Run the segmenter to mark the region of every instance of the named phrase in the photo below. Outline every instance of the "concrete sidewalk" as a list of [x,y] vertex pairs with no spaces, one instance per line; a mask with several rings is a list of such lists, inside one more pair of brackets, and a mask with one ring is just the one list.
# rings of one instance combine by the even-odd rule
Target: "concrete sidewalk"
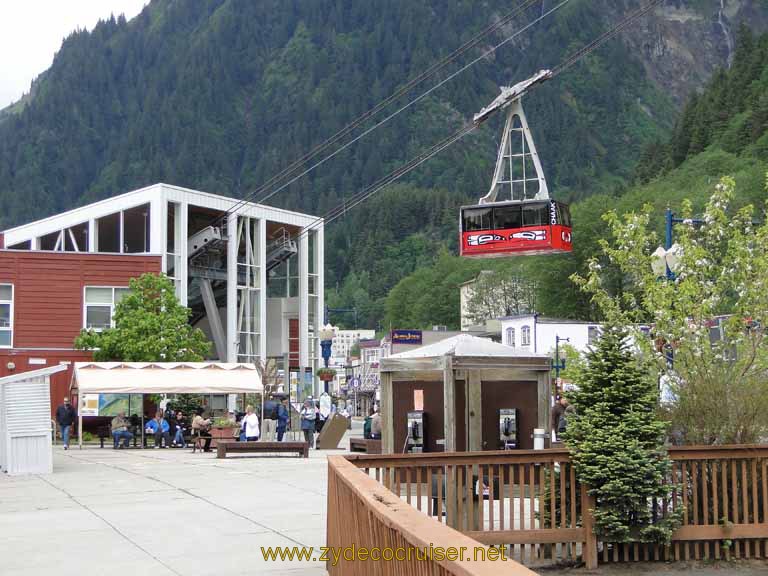
[[321,546],[325,544],[327,454],[340,451],[311,451],[309,460],[286,456],[215,459],[215,454],[191,454],[191,450],[120,450],[92,448],[64,450],[57,446],[54,450],[54,475],[11,478],[0,473],[0,572],[5,576],[49,574],[80,576],[101,575],[112,571],[138,576],[183,576],[267,574],[316,575],[326,573],[322,561],[267,561],[262,557],[260,546]]

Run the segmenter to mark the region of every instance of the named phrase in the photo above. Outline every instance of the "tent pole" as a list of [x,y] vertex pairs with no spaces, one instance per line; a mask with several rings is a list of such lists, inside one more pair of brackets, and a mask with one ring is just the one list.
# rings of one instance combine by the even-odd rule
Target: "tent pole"
[[145,432],[144,427],[145,429],[144,412],[144,396],[143,392],[140,396],[141,400],[140,407],[141,405],[141,449],[145,449],[145,437],[144,439]]
[[[82,450],[82,437],[83,433],[82,426],[82,407],[81,405],[78,411],[78,441],[79,449]],[[81,399],[81,394],[78,393],[78,404],[82,404]]]

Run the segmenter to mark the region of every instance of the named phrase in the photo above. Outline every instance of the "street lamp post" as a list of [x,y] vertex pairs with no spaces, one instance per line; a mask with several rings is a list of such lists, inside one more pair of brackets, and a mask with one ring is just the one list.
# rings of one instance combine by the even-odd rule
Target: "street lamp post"
[[[651,268],[658,278],[673,281],[676,279],[676,275],[680,268],[681,252],[681,247],[677,244],[673,243],[673,227],[675,223],[698,224],[702,224],[704,220],[698,219],[686,219],[676,218],[672,210],[668,207],[665,212],[665,242],[664,247],[658,247],[651,257]],[[671,368],[674,360],[674,353],[671,344],[667,342],[663,346],[662,350],[665,355],[668,366]]]
[[[321,354],[323,359],[325,368],[329,368],[329,360],[331,356],[333,339],[335,334],[335,330],[330,324],[326,324],[320,331],[319,337],[320,337]],[[324,393],[328,393],[328,380],[323,380]]]
[[570,338],[562,338],[556,335],[556,339],[555,360],[554,367],[556,376],[555,385],[555,398],[558,394],[558,389],[560,381],[560,371],[565,369],[566,365],[566,359],[564,358],[560,361],[559,350],[559,342],[562,341],[566,342],[570,342]]

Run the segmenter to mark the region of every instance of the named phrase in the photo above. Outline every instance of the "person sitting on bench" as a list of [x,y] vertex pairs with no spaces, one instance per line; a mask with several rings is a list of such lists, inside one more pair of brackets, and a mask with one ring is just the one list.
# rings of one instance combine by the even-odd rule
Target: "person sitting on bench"
[[210,452],[211,436],[209,432],[209,429],[211,425],[211,420],[203,418],[203,408],[198,408],[192,421],[191,428],[194,435],[205,438],[204,452]]
[[148,422],[146,426],[146,433],[149,434],[154,435],[155,443],[155,448],[168,448],[171,441],[169,431],[170,428],[168,423],[163,416],[163,411],[159,409],[156,413],[156,417]]
[[176,411],[175,420],[175,431],[172,446],[177,446],[186,447],[186,443],[184,438],[184,434],[187,430],[187,424],[182,411]]
[[125,417],[125,413],[121,411],[111,420],[111,431],[114,443],[114,448],[118,450],[120,439],[123,439],[122,448],[129,448],[129,441],[133,438],[133,434],[129,431],[130,423]]

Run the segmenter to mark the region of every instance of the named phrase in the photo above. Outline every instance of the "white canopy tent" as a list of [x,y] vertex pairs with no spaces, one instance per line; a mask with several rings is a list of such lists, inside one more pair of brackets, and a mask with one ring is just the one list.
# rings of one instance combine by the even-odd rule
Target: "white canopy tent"
[[[74,368],[71,389],[81,400],[84,394],[143,394],[148,393],[217,394],[262,393],[262,403],[264,388],[260,372],[253,363],[180,362],[176,363],[154,362],[76,362]],[[82,448],[82,405],[78,411],[79,444]]]

